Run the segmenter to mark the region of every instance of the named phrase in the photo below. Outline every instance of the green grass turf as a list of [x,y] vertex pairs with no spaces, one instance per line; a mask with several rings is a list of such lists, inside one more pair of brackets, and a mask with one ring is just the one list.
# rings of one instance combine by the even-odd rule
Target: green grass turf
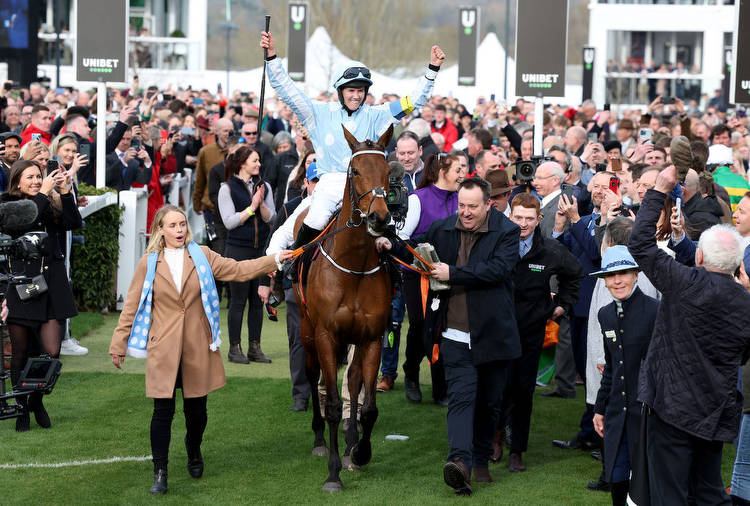
[[[327,473],[327,459],[312,456],[311,413],[290,413],[291,400],[283,306],[279,323],[264,322],[263,347],[274,363],[242,365],[225,362],[229,385],[209,396],[209,421],[202,449],[207,470],[201,480],[190,479],[185,468],[184,424],[178,399],[171,447],[168,494],[160,499],[148,496],[152,476],[152,462],[129,462],[46,469],[0,469],[0,493],[4,504],[140,504],[155,501],[172,504],[387,504],[450,504],[457,499],[442,479],[442,467],[447,451],[445,410],[427,402],[415,406],[404,399],[402,379],[397,380],[395,391],[378,395],[379,417],[373,434],[373,460],[359,472],[342,471],[344,491],[334,496],[320,490]],[[106,353],[118,314],[105,316],[81,314],[73,329],[94,329],[87,335],[75,334],[91,352],[85,357],[63,357],[63,373],[52,395],[44,398],[54,425],[49,431],[38,428],[32,419],[32,431],[18,435],[12,420],[0,421],[0,464],[50,463],[150,455],[148,431],[153,401],[144,397],[144,361],[127,358],[124,373],[113,368]],[[585,452],[560,450],[551,446],[551,440],[575,435],[583,404],[581,388],[576,401],[535,397],[529,452],[525,455],[526,473],[508,473],[506,459],[490,468],[495,484],[475,484],[473,502],[484,504],[610,505],[609,494],[587,491],[586,482],[597,477],[601,466]],[[735,449],[726,445],[723,471],[727,484]],[[407,434],[409,441],[384,441],[389,433]],[[430,385],[427,371],[423,370],[422,385]],[[430,399],[429,386],[425,386],[422,393]]]

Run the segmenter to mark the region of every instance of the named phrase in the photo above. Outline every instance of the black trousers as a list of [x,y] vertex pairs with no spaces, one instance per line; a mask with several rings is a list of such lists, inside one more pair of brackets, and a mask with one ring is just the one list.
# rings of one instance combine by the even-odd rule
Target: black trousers
[[502,428],[509,423],[511,428],[511,452],[520,453],[527,451],[531,417],[533,405],[533,396],[535,388],[540,357],[544,340],[544,327],[540,332],[536,332],[532,335],[521,335],[522,355],[510,363],[508,380],[503,399],[502,415],[498,425]]
[[[172,398],[154,398],[154,408],[150,428],[150,434],[153,463],[155,472],[159,469],[167,470],[169,448],[171,437],[171,427],[175,410],[175,397],[173,393]],[[207,422],[207,396],[193,398],[183,398],[183,406],[186,428],[186,442],[192,448],[199,448]]]
[[653,410],[648,416],[647,425],[647,445],[648,469],[651,504],[657,506],[688,505],[688,496],[696,505],[731,505],[732,503],[723,486],[721,475],[721,468],[723,441],[709,441],[695,437],[661,420]]
[[293,399],[302,399],[306,401],[310,398],[311,393],[310,386],[306,373],[306,353],[301,341],[300,328],[300,315],[293,288],[285,289],[287,333],[288,333],[290,374],[292,383],[292,393]]
[[[258,294],[259,278],[244,282],[229,282],[231,296],[228,313],[228,329],[230,344],[236,345],[241,343],[242,323],[246,303],[249,303],[247,318],[248,334],[248,341],[260,341],[263,321],[263,305]],[[265,255],[261,249],[237,246],[227,243],[224,256],[238,261],[258,258]]]
[[474,365],[469,345],[442,338],[441,353],[443,357],[448,394],[447,432],[450,450],[448,461],[460,459],[470,471],[472,467],[487,467],[493,448],[493,439],[502,406],[502,398],[506,383],[509,361],[494,361],[478,365]]
[[[420,282],[420,276],[405,275],[402,292],[407,307],[409,324],[406,339],[405,359],[403,367],[405,378],[418,383],[419,377],[420,363],[426,356],[424,336],[424,319],[422,305]],[[439,359],[430,366],[431,372],[433,399],[438,402],[446,396],[446,386],[443,360]]]

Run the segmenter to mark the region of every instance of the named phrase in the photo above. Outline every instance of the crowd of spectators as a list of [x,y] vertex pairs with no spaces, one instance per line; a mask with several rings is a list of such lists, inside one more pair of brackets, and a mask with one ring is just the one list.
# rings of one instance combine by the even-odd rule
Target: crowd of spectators
[[[554,294],[551,300],[541,296],[545,312],[533,312],[523,294],[529,277],[516,275],[516,317],[534,320],[516,322],[523,340],[507,381],[496,382],[509,392],[499,405],[509,430],[499,426],[492,459],[500,460],[504,441],[511,447],[511,470],[523,472],[531,405],[531,389],[548,320],[559,324],[554,388],[545,393],[562,398],[575,398],[578,385],[585,384],[586,405],[577,436],[554,442],[559,448],[596,450],[603,446],[595,416],[607,416],[606,399],[596,393],[611,354],[600,309],[615,300],[591,274],[605,270],[602,251],[630,243],[640,292],[669,301],[694,271],[680,271],[672,262],[706,271],[727,242],[720,233],[703,234],[719,224],[745,238],[750,235],[748,165],[750,158],[750,132],[745,109],[728,107],[719,91],[714,97],[696,95],[687,68],[663,66],[657,69],[622,68],[611,62],[608,71],[686,73],[685,79],[672,104],[662,99],[667,92],[656,79],[647,79],[649,105],[614,109],[587,100],[577,107],[546,103],[542,117],[535,117],[533,103],[520,98],[511,104],[479,97],[475,104],[463,104],[453,97],[433,96],[427,105],[400,120],[387,156],[403,165],[410,206],[404,238],[427,231],[431,222],[458,211],[457,185],[472,177],[489,181],[486,202],[522,228],[521,239],[532,253],[519,249],[518,268],[545,268],[533,259],[553,255],[560,264],[555,277],[538,281]],[[290,214],[287,205],[316,181],[308,169],[315,156],[305,129],[284,102],[269,97],[260,122],[255,94],[238,91],[229,96],[204,90],[142,87],[136,78],[129,89],[109,91],[106,111],[98,111],[95,93],[80,89],[48,90],[35,83],[24,89],[0,88],[1,115],[0,189],[10,193],[21,162],[39,167],[42,179],[59,170],[43,190],[59,187],[63,205],[87,205],[76,189],[83,183],[95,186],[97,170],[106,170],[106,185],[118,191],[145,185],[149,195],[148,225],[165,202],[204,215],[209,245],[217,252],[240,260],[262,256],[276,213]],[[414,310],[406,343],[405,390],[408,401],[420,403],[419,364],[427,354],[422,341],[418,279],[407,279],[402,300],[394,302],[393,335],[383,354],[380,392],[393,390],[398,371],[398,341],[405,307]],[[223,293],[230,298],[230,361],[270,362],[260,349],[262,302],[267,302],[271,291],[262,281],[235,283]],[[706,349],[716,329],[709,326],[691,342],[716,380],[710,400],[737,406],[736,372],[746,355],[748,336],[732,335],[736,355],[712,354]],[[672,397],[651,391],[643,400],[651,402],[653,430],[680,440],[685,429],[673,426]],[[719,436],[695,430],[686,434],[711,444],[732,440],[739,430],[740,417],[717,415],[723,431]],[[193,202],[167,202],[168,186],[188,169],[194,172]],[[669,188],[667,171],[686,152],[689,159],[679,192]],[[446,394],[441,362],[433,362],[433,401],[444,405]],[[244,355],[238,342],[245,304],[249,301],[250,354]],[[641,264],[654,247],[677,261],[659,257],[660,264],[677,278],[656,277],[654,260]],[[97,167],[95,129],[106,128],[106,160]],[[649,350],[646,358],[652,377],[659,377],[663,351]],[[609,467],[589,487],[609,491],[613,464],[607,458]],[[542,122],[543,160],[533,154],[534,125]],[[677,327],[656,317],[656,332],[661,340]],[[367,93],[367,104],[386,103],[402,98],[389,93],[379,97]],[[747,484],[732,490],[738,500],[750,500]],[[671,494],[684,477],[673,472],[670,478]],[[730,280],[739,265],[720,264]],[[737,458],[750,460],[750,449],[740,446]],[[652,222],[638,224],[642,205]],[[78,343],[70,342],[70,353],[85,353]],[[336,100],[335,94],[320,93],[318,101]],[[529,177],[521,168],[526,161],[535,169]],[[481,198],[484,187],[468,187]],[[629,236],[635,220],[637,243]],[[712,445],[705,453],[713,459],[716,449]],[[438,210],[427,217],[424,211],[431,206]],[[684,400],[700,406],[703,398]],[[743,269],[737,277],[749,285]],[[306,408],[306,402],[294,402],[298,409]],[[617,443],[615,453],[627,447]]]

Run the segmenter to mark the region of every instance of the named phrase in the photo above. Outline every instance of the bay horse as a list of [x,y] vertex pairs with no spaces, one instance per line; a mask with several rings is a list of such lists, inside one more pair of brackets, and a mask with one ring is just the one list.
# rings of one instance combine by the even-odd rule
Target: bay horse
[[[376,381],[381,357],[382,339],[391,311],[391,279],[375,248],[375,238],[383,234],[391,220],[386,201],[390,168],[385,158],[385,150],[393,135],[392,124],[376,143],[370,140],[360,142],[344,127],[344,135],[352,151],[347,173],[347,180],[340,213],[328,229],[336,231],[320,244],[317,254],[310,265],[305,288],[301,287],[302,279],[294,286],[301,319],[301,339],[306,352],[306,374],[311,387],[313,408],[312,427],[315,435],[313,455],[325,455],[324,421],[319,409],[318,381],[321,370],[326,390],[325,417],[328,423],[330,447],[328,464],[329,474],[323,485],[323,490],[334,492],[342,489],[340,474],[342,464],[338,448],[338,429],[342,416],[342,404],[337,385],[337,371],[340,357],[345,356],[347,345],[355,345],[354,359],[349,366],[348,381],[351,403],[351,417],[345,437],[347,445],[345,453],[356,467],[368,464],[372,454],[370,437],[378,414],[376,403]],[[359,392],[364,385],[364,403],[360,412],[362,435],[360,440],[356,418]],[[297,229],[304,218],[304,213],[297,219]]]

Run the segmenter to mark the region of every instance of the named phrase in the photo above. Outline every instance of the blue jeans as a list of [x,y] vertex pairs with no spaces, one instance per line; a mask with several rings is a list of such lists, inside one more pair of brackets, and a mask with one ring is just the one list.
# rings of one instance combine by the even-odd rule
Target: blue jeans
[[731,482],[731,495],[750,501],[750,415],[742,414],[741,425],[739,436],[736,455]]
[[[400,292],[394,296],[392,303],[392,314],[391,321],[385,333],[381,359],[381,374],[389,376],[395,380],[398,374],[398,362],[401,325],[403,321],[405,313],[405,302]],[[393,345],[390,346],[389,333],[393,331]]]

